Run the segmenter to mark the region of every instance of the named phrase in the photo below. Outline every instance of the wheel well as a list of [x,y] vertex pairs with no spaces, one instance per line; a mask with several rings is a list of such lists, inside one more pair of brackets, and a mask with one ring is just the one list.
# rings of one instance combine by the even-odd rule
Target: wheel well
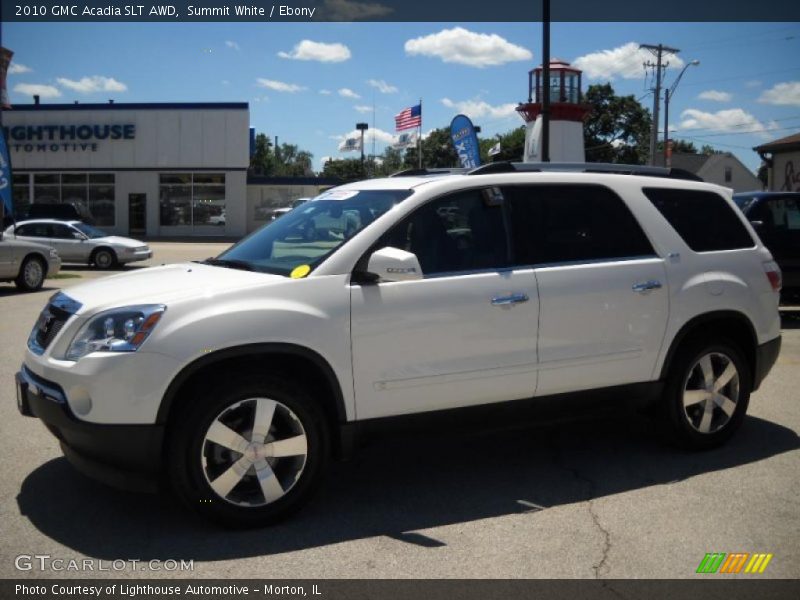
[[756,351],[758,343],[753,325],[745,315],[734,311],[720,311],[699,316],[689,321],[676,335],[669,350],[661,372],[661,380],[666,378],[673,361],[681,349],[702,340],[713,339],[726,339],[732,341],[743,354],[751,374],[751,383],[756,374]]
[[94,261],[94,258],[98,252],[102,250],[106,250],[110,252],[115,257],[116,257],[116,253],[113,248],[105,246],[100,246],[93,249],[90,256],[90,260]]
[[339,456],[342,452],[340,429],[347,419],[341,389],[332,368],[317,354],[304,348],[291,345],[276,344],[263,347],[249,347],[220,351],[206,356],[185,367],[171,383],[162,401],[156,423],[165,424],[168,430],[173,417],[189,403],[198,389],[211,378],[219,377],[221,373],[229,374],[237,371],[256,372],[267,372],[289,378],[305,386],[309,392],[319,403],[329,425],[335,452]]

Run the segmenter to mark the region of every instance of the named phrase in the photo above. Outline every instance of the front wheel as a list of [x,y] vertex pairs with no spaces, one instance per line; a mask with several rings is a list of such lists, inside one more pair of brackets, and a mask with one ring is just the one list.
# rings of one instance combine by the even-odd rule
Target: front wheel
[[117,263],[117,259],[116,255],[111,249],[101,248],[93,253],[92,261],[98,269],[106,270],[114,267]]
[[22,263],[18,276],[15,281],[17,287],[24,291],[29,292],[36,291],[42,288],[46,274],[46,268],[43,260],[35,256],[29,256]]
[[290,381],[246,375],[231,385],[212,386],[178,415],[168,456],[171,478],[177,494],[192,508],[209,518],[227,526],[240,527],[257,527],[274,523],[297,510],[310,499],[319,480],[328,456],[328,431],[322,411],[304,389]]
[[751,375],[748,367],[736,345],[728,342],[711,343],[707,342],[690,345],[678,354],[668,378],[663,401],[663,423],[673,441],[686,449],[700,450],[716,447],[727,441],[741,425],[746,413],[751,387]]

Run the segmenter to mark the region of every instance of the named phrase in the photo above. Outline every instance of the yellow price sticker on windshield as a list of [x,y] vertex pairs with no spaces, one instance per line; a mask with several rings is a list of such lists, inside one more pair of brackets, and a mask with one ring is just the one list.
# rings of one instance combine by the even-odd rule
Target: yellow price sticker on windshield
[[310,273],[311,269],[310,265],[305,264],[297,267],[290,272],[290,278],[294,279],[298,279],[306,277]]

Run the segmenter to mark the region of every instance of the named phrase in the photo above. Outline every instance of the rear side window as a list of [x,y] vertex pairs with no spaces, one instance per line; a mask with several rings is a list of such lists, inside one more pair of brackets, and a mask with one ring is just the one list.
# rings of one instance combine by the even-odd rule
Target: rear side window
[[503,191],[510,212],[515,260],[516,264],[532,264],[615,260],[654,255],[654,250],[637,221],[621,198],[608,188],[597,185],[531,185],[507,187]]
[[658,188],[644,188],[643,192],[692,250],[698,252],[751,248],[756,245],[737,215],[722,196],[712,192],[693,190]]

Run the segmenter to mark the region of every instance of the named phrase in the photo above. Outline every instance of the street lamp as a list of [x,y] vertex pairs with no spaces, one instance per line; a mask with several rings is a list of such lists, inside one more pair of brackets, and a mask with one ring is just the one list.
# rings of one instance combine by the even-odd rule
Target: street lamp
[[685,65],[671,86],[665,89],[664,96],[664,102],[665,106],[664,115],[664,149],[665,167],[671,167],[671,152],[669,149],[669,103],[685,71],[691,66],[698,66],[701,62],[695,59]]
[[364,147],[364,132],[369,129],[368,123],[362,122],[356,124],[356,129],[361,132],[361,160],[362,172],[364,172],[364,164],[365,160]]

